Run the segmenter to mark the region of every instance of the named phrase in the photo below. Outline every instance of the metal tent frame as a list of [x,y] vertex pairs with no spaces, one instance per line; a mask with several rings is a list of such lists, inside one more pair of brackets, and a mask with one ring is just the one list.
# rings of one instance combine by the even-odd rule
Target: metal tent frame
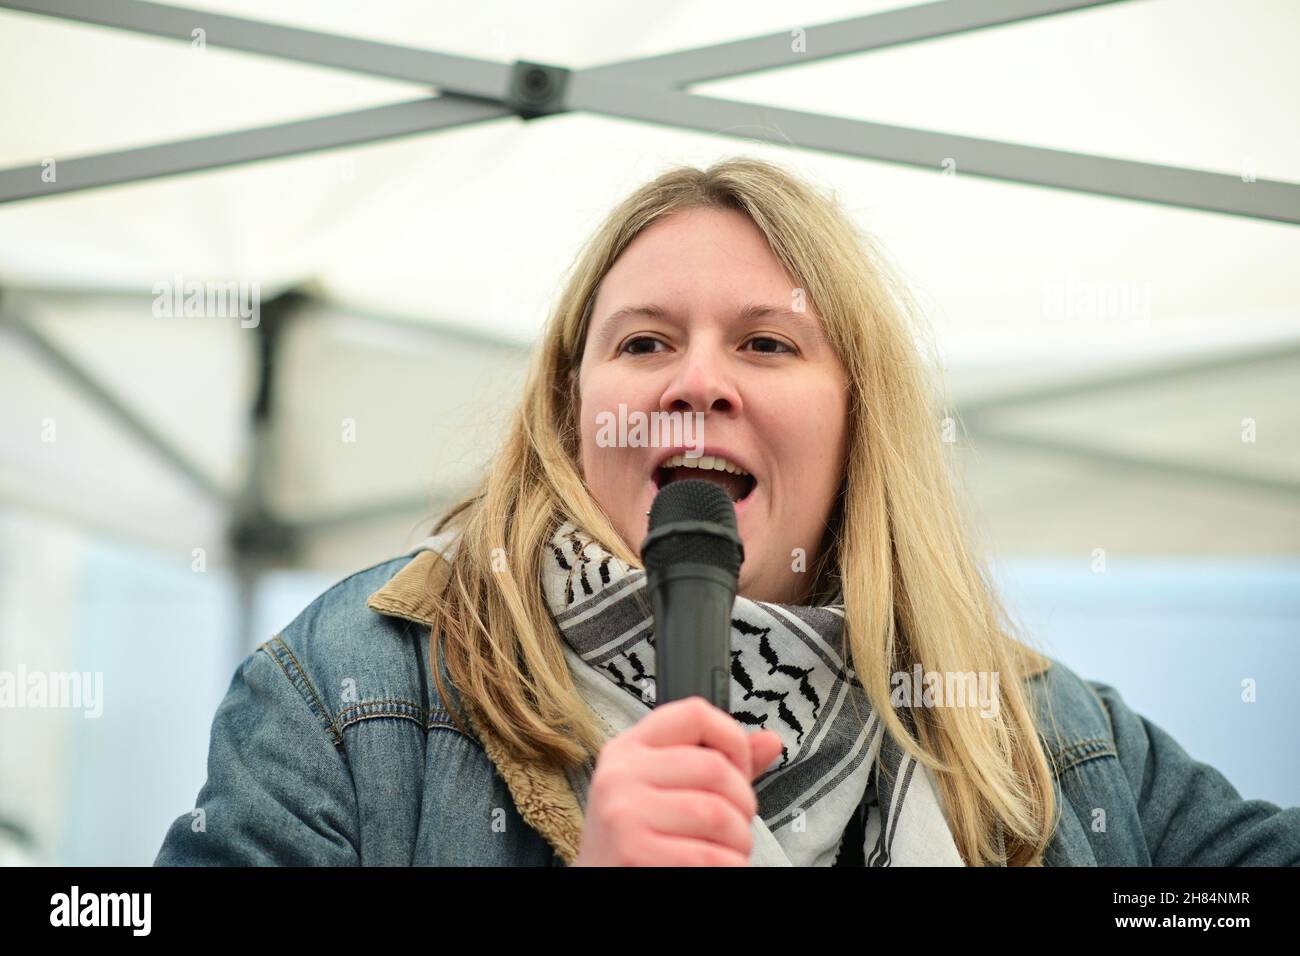
[[527,119],[583,111],[932,169],[958,157],[962,174],[1300,225],[1300,183],[1264,180],[942,133],[708,97],[685,91],[689,85],[942,37],[1118,2],[1109,0],[945,0],[783,32],[579,70],[525,61],[512,64],[348,37],[139,0],[0,0],[0,7],[190,42],[200,30],[207,45],[434,86],[438,96],[358,111],[61,161],[56,181],[46,182],[39,164],[0,170],[0,203],[376,141],[514,116]]
[[[580,111],[935,170],[957,160],[961,174],[1255,219],[1300,224],[1300,185],[956,135],[708,97],[687,90],[694,84],[949,36],[1119,2],[1115,0],[947,0],[665,54],[577,70],[529,61],[499,62],[308,30],[139,0],[0,0],[1,8],[190,42],[201,34],[205,45],[432,86],[438,95],[357,111],[57,161],[57,177],[47,182],[43,163],[0,170],[0,204],[434,132],[502,118],[536,119]],[[264,306],[266,317],[258,329],[261,374],[252,411],[250,468],[242,490],[229,496],[11,305],[2,310],[7,324],[126,428],[232,513],[231,538],[244,587],[251,588],[258,569],[293,554],[295,536],[317,527],[425,506],[424,497],[363,505],[349,513],[289,525],[271,514],[262,495],[259,444],[266,436],[277,335],[309,297],[293,292]],[[982,438],[1160,473],[1220,481],[1291,496],[1300,493],[1296,483],[1151,458],[1060,440],[1001,432],[985,423],[999,407],[1133,385],[1139,381],[1296,357],[1300,343],[1280,348],[1108,375],[970,404],[966,424]]]

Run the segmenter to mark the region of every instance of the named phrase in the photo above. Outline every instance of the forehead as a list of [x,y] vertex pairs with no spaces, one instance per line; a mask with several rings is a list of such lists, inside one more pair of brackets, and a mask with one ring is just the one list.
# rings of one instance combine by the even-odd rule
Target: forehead
[[653,302],[671,311],[715,310],[730,311],[754,301],[790,306],[802,293],[796,293],[797,284],[785,270],[761,231],[744,213],[733,209],[702,208],[678,211],[648,226],[625,248],[601,282],[593,305],[592,316],[597,322],[617,310]]

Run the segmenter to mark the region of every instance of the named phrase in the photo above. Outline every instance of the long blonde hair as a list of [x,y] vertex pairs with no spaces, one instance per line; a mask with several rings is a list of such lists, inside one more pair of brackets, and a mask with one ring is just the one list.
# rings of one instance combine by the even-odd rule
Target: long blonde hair
[[[564,768],[597,755],[602,739],[591,712],[577,693],[540,585],[544,549],[559,520],[570,520],[625,563],[642,566],[586,488],[579,466],[577,400],[570,374],[579,367],[592,307],[601,281],[630,242],[649,225],[677,211],[702,207],[739,209],[755,223],[820,320],[850,382],[847,466],[811,591],[816,600],[842,587],[851,662],[886,730],[904,749],[935,772],[957,847],[969,865],[999,864],[999,832],[1009,865],[1037,865],[1051,835],[1056,811],[1051,770],[1038,738],[1023,679],[1047,661],[1018,639],[970,543],[934,405],[937,396],[913,336],[922,333],[915,302],[871,238],[856,228],[834,201],[775,164],[741,156],[703,169],[675,167],[640,188],[615,208],[578,256],[535,354],[506,440],[475,491],[444,514],[433,530],[456,527],[461,535],[446,581],[437,598],[431,645],[434,677],[445,701],[439,658],[456,689],[520,758]],[[891,677],[919,663],[925,672],[996,674],[998,699],[993,717],[975,707],[913,707],[900,715],[891,704]]]

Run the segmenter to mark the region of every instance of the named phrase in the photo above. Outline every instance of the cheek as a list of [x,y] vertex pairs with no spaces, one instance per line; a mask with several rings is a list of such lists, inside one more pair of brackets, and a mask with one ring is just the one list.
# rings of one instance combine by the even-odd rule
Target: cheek
[[609,453],[612,449],[601,447],[597,441],[597,425],[596,416],[601,406],[594,404],[589,399],[582,404],[580,412],[583,416],[580,422],[580,459],[582,474],[592,492],[603,504],[606,497],[603,493],[609,484]]
[[600,451],[596,443],[597,425],[596,416],[604,406],[605,402],[598,376],[592,376],[590,372],[583,372],[580,378],[581,385],[575,385],[573,391],[576,413],[580,452],[580,460],[585,477],[597,465]]
[[625,390],[598,374],[585,379],[578,397],[578,426],[580,438],[580,461],[583,476],[593,494],[603,505],[608,506],[615,495],[623,495],[628,481],[628,451],[614,446],[606,446],[598,443],[598,436],[608,436],[609,430],[606,417],[617,419],[619,402],[631,405]]
[[847,406],[844,394],[818,381],[805,387],[786,390],[768,390],[761,398],[761,409],[751,408],[756,423],[762,434],[773,436],[773,450],[793,466],[792,471],[804,476],[838,468],[847,434]]
[[[838,486],[844,467],[848,444],[848,414],[847,397],[843,391],[829,391],[822,399],[818,412],[820,427],[815,432],[818,445],[816,458],[824,471],[827,486],[833,488]],[[810,434],[814,433],[810,427]]]

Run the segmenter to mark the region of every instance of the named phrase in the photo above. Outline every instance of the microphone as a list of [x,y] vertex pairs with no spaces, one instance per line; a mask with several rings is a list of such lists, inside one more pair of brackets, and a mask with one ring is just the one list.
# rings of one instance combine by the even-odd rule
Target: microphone
[[656,705],[692,696],[701,696],[723,711],[730,713],[730,651],[731,615],[736,595],[739,569],[744,559],[743,543],[738,533],[734,502],[720,485],[699,479],[673,481],[658,492],[650,512],[649,531],[640,550],[652,603],[655,633]]

